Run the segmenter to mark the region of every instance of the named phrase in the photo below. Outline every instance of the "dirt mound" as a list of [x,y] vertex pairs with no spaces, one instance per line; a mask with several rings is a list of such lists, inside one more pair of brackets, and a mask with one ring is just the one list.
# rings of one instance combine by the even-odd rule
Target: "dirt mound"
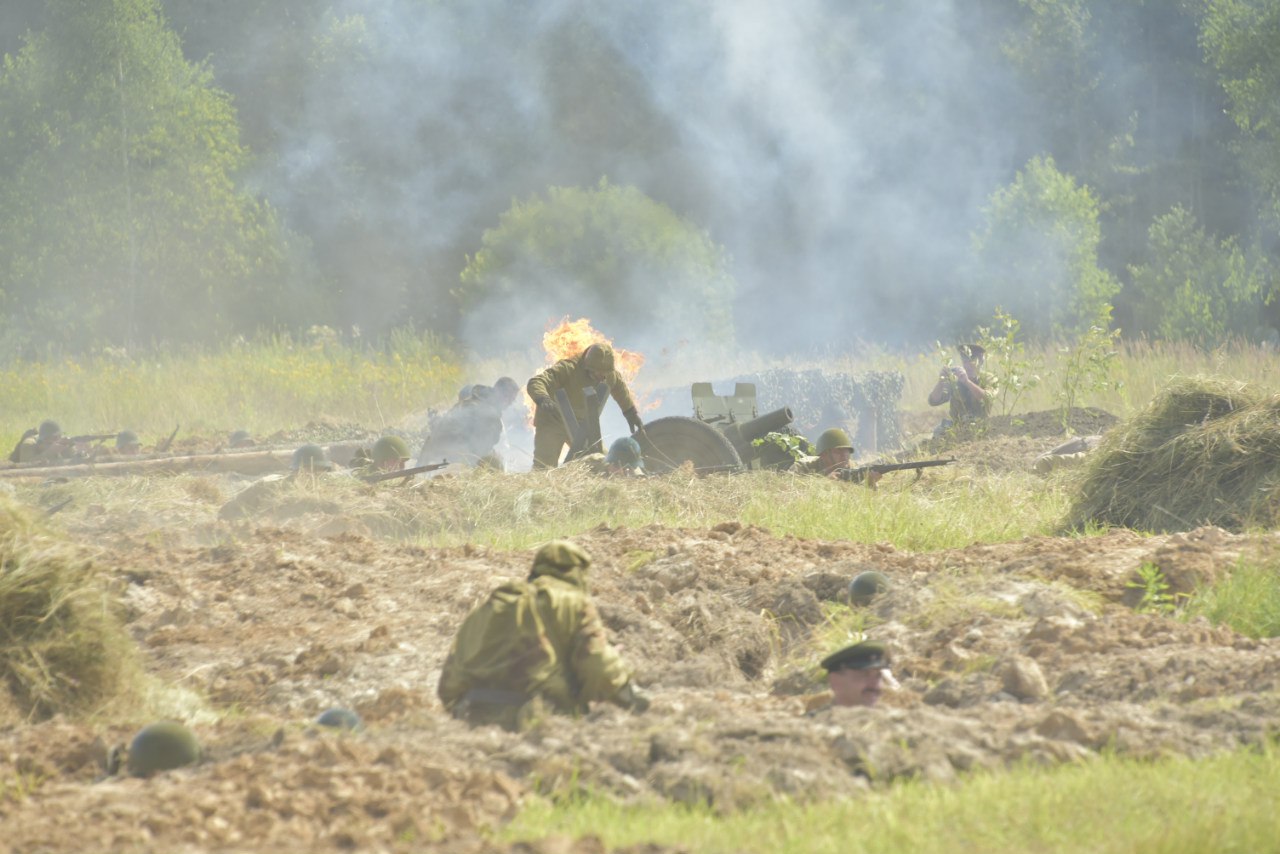
[[1175,381],[1151,402],[1147,409],[1110,434],[1090,457],[1077,499],[1070,512],[1067,525],[1078,528],[1090,523],[1159,531],[1186,530],[1202,525],[1216,525],[1237,530],[1253,527],[1272,528],[1280,521],[1280,502],[1275,498],[1280,480],[1280,395],[1267,396],[1230,380],[1192,378]]

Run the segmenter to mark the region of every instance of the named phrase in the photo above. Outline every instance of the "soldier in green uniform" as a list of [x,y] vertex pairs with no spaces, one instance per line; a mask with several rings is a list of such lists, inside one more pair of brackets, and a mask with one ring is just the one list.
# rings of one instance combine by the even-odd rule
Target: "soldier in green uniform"
[[46,419],[35,429],[30,429],[25,432],[9,456],[9,460],[16,463],[65,460],[71,457],[74,449],[69,441],[63,436],[60,426],[54,421]]
[[865,482],[873,488],[882,475],[878,472],[870,471],[858,472],[856,478],[850,464],[854,452],[854,448],[847,432],[840,428],[830,428],[822,433],[815,445],[818,455],[814,456],[802,455],[788,470],[800,474],[819,475],[834,479]]
[[612,443],[607,454],[595,453],[584,456],[578,461],[590,468],[596,474],[609,477],[645,477],[642,449],[637,440],[631,437],[622,437]]
[[237,494],[219,509],[219,519],[232,521],[256,516],[284,491],[293,487],[299,477],[304,476],[332,472],[335,468],[324,449],[318,445],[308,444],[297,448],[291,457],[289,474],[269,474],[257,480]]
[[388,435],[379,438],[370,449],[361,448],[357,451],[350,464],[355,475],[371,475],[403,470],[411,454],[407,443],[400,436]]
[[934,434],[939,434],[955,424],[965,424],[984,419],[989,415],[998,384],[995,375],[981,369],[985,359],[985,350],[978,344],[961,344],[957,349],[961,357],[962,367],[949,366],[944,368],[937,383],[927,398],[931,407],[949,403],[949,420],[944,420]]
[[539,707],[562,714],[584,714],[592,701],[606,701],[641,712],[648,707],[648,698],[631,682],[631,670],[608,642],[599,614],[588,596],[586,574],[592,559],[575,543],[557,539],[538,549],[527,580],[503,583],[466,617],[455,638],[439,679],[438,695],[450,714],[474,724],[497,724],[514,732],[536,715]]
[[636,404],[625,382],[615,368],[614,351],[608,343],[590,345],[579,355],[563,359],[531,378],[525,389],[535,404],[534,469],[557,468],[565,445],[570,442],[570,435],[554,401],[556,390],[565,389],[574,416],[580,421],[586,418],[585,388],[601,383],[606,384],[611,395],[620,407],[633,434],[643,429],[643,423],[638,414]]

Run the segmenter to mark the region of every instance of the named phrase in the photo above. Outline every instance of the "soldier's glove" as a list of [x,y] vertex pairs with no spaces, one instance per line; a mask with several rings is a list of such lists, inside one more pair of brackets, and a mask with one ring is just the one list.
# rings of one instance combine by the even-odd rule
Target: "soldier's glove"
[[535,417],[560,419],[560,415],[559,411],[552,399],[546,396],[539,396],[534,398],[536,410]]
[[622,412],[633,435],[642,430],[644,426],[635,407],[632,407]]
[[643,713],[650,708],[651,700],[648,694],[641,689],[636,687],[632,682],[628,682],[619,692],[616,698],[617,705],[634,712]]

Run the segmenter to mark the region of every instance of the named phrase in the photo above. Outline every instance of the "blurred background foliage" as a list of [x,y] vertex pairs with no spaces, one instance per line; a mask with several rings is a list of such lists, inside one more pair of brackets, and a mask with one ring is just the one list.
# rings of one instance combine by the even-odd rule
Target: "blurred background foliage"
[[[539,11],[488,0],[363,3],[328,0],[6,0],[0,17],[0,359],[56,359],[110,346],[136,349],[303,331],[318,323],[371,338],[408,325],[478,349],[565,310],[593,314],[601,327],[663,326],[668,337],[751,342],[781,351],[865,339],[910,345],[964,334],[1003,305],[1035,340],[1079,333],[1107,303],[1124,335],[1205,343],[1277,338],[1276,270],[1280,241],[1280,0],[974,0],[961,5],[808,3],[805,36],[779,63],[767,51],[789,34],[752,31],[753,5],[673,3],[645,14],[568,0]],[[803,70],[830,101],[787,103],[805,88],[776,88]],[[707,53],[681,51],[675,36],[706,39],[729,32]],[[839,166],[811,155],[856,144],[857,156]],[[699,111],[727,110],[729,125],[697,124]],[[759,53],[735,53],[743,36],[762,39]],[[779,307],[812,325],[779,324]],[[726,80],[742,100],[719,106]],[[888,228],[918,216],[911,230]]]

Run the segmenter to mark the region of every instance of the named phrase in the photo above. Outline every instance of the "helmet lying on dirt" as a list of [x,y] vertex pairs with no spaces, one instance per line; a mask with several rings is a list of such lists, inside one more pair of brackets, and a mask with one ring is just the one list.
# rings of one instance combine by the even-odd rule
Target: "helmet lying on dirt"
[[835,449],[846,448],[852,451],[854,446],[845,430],[838,428],[830,428],[822,433],[816,443],[816,448],[819,455]]
[[875,597],[887,591],[890,585],[888,577],[877,571],[868,571],[859,574],[851,581],[848,588],[850,603],[856,606],[865,606],[871,603]]
[[333,465],[329,460],[323,448],[314,444],[309,444],[299,447],[293,454],[290,467],[292,471],[327,471],[332,469]]
[[321,726],[347,730],[355,730],[360,728],[362,724],[361,719],[357,713],[349,709],[338,707],[331,707],[320,714],[316,719],[316,723]]
[[230,434],[228,442],[230,447],[235,448],[253,446],[255,442],[251,434],[247,430],[239,429]]
[[198,740],[191,730],[177,722],[165,721],[149,725],[141,730],[130,743],[126,768],[131,776],[146,777],[157,772],[177,768],[196,763],[200,758],[200,748]]
[[408,460],[411,454],[405,441],[397,436],[383,436],[376,441],[371,450],[371,457],[374,463],[379,464],[395,460]]

